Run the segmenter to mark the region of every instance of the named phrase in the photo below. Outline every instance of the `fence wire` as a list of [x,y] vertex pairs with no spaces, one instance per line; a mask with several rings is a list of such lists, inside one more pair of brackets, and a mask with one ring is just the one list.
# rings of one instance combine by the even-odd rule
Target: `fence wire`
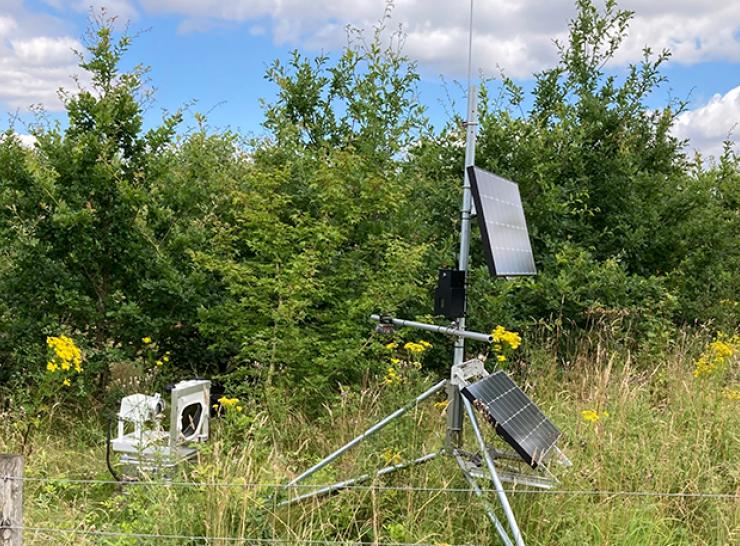
[[[401,542],[360,541],[356,540],[337,540],[290,538],[235,537],[170,534],[142,533],[130,533],[81,529],[73,529],[21,526],[10,526],[3,529],[20,531],[24,533],[32,532],[37,533],[81,535],[111,538],[130,538],[142,540],[182,540],[212,542],[232,542],[262,544],[279,544],[322,545],[331,546],[335,545],[380,546],[441,546],[443,543]],[[480,545],[444,543],[446,546],[480,546]]]
[[[268,489],[279,489],[290,490],[294,489],[311,490],[332,486],[336,484],[295,484],[291,485],[276,483],[242,482],[206,482],[184,481],[125,481],[69,478],[63,477],[30,477],[4,476],[2,480],[44,483],[58,485],[99,485],[153,487],[229,488],[263,490]],[[740,500],[740,493],[676,491],[624,490],[507,488],[502,489],[480,488],[483,493],[497,493],[555,495],[590,496],[619,497],[702,498],[732,500]],[[348,484],[341,489],[361,491],[387,491],[421,493],[451,493],[462,494],[475,493],[474,488],[464,487],[395,486],[375,484],[366,485],[360,484]]]

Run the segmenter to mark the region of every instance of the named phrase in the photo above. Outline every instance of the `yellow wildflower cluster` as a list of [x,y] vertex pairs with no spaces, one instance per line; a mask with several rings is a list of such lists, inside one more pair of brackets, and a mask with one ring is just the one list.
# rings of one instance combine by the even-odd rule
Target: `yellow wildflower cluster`
[[402,460],[400,452],[393,450],[389,448],[383,452],[383,458],[387,466],[392,464],[395,465],[401,464]]
[[491,334],[493,338],[493,343],[501,347],[502,344],[507,344],[512,350],[516,350],[521,344],[521,338],[519,334],[512,331],[508,331],[502,326],[498,324]]
[[403,378],[393,366],[387,368],[383,383],[385,385],[391,386],[400,384],[403,382]]
[[707,348],[699,357],[695,363],[695,368],[692,373],[695,378],[712,375],[716,372],[724,369],[730,359],[735,355],[738,345],[740,345],[740,336],[736,336],[729,337],[720,331],[716,340],[710,343]]
[[490,333],[493,339],[493,347],[497,362],[501,364],[505,363],[508,359],[507,354],[519,348],[521,344],[521,338],[518,333],[506,330],[503,326],[499,325]]
[[[432,347],[432,343],[422,340],[418,342],[409,341],[404,344],[403,349],[408,352],[405,359],[394,356],[390,358],[390,366],[386,369],[386,373],[382,383],[387,386],[393,386],[398,385],[404,382],[403,370],[414,369],[419,371],[422,367],[420,355]],[[398,349],[399,344],[395,342],[390,342],[384,346],[390,350]]]
[[737,389],[725,388],[722,393],[723,397],[727,399],[732,401],[736,401],[740,400],[740,390]]
[[[83,371],[82,364],[82,353],[71,338],[64,336],[47,337],[46,341],[53,354],[47,363],[46,368],[50,373],[54,373],[59,370],[64,371],[68,371],[74,369],[75,372],[80,373]],[[64,385],[69,387],[69,380],[65,378]]]
[[161,358],[155,361],[155,365],[158,367],[162,367],[164,364],[169,362],[170,358],[170,351],[167,351]]
[[404,348],[411,353],[418,354],[422,353],[428,349],[432,347],[432,344],[426,341],[422,340],[418,343],[414,342],[409,342],[405,343]]
[[239,400],[240,399],[235,397],[231,398],[224,395],[217,400],[219,404],[212,406],[216,409],[236,410],[236,411],[240,412],[244,409]]
[[153,362],[156,367],[160,368],[170,361],[171,352],[169,351],[165,352],[161,357],[157,358],[158,346],[156,342],[149,336],[145,336],[140,340],[144,343],[146,351],[146,357],[149,362]]
[[581,416],[586,422],[594,423],[598,422],[601,418],[608,417],[609,413],[605,411],[600,414],[593,410],[581,410]]

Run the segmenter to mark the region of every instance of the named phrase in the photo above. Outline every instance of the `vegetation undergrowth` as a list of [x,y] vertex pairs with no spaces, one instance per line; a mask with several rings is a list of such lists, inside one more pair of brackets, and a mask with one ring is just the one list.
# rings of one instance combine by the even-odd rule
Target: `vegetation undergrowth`
[[[197,463],[181,470],[173,485],[163,486],[160,481],[123,486],[66,483],[62,478],[109,479],[104,462],[104,423],[62,407],[53,422],[37,430],[25,475],[52,480],[26,483],[26,524],[30,527],[54,527],[82,533],[28,533],[27,544],[147,544],[147,540],[84,535],[90,531],[219,537],[276,539],[298,544],[305,540],[494,544],[498,541],[474,494],[443,489],[468,487],[451,459],[442,458],[365,485],[426,487],[425,491],[361,488],[287,508],[278,508],[270,484],[284,482],[432,384],[437,376],[394,359],[397,381],[373,380],[364,387],[346,386],[315,415],[306,414],[288,402],[290,393],[272,387],[259,408],[244,397],[239,410],[230,402],[213,425],[212,441],[202,446]],[[703,497],[660,497],[650,492],[739,494],[738,348],[733,345],[721,368],[696,378],[694,371],[718,343],[703,333],[681,333],[645,366],[630,350],[610,349],[600,342],[580,344],[576,358],[564,370],[550,344],[524,345],[528,370],[515,374],[524,388],[563,431],[562,447],[574,464],[570,469],[554,467],[562,493],[542,494],[511,493],[510,497],[528,545],[729,545],[737,542],[740,505],[736,499]],[[443,394],[425,402],[308,481],[325,484],[440,449],[444,439]],[[0,451],[14,451],[21,441],[19,414],[8,406],[1,421]],[[207,540],[181,539],[180,544],[208,544]],[[194,481],[203,486],[178,486],[177,481]],[[647,492],[643,495],[625,496],[619,492]],[[475,442],[467,431],[466,446]]]

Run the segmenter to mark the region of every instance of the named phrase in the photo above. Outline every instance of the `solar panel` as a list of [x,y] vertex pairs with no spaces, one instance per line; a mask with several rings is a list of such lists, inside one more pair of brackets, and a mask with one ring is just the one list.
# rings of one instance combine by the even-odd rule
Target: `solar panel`
[[561,433],[536,405],[503,371],[498,371],[464,388],[461,392],[477,409],[483,413],[499,435],[514,448],[523,460],[533,468],[537,467],[555,444]]
[[512,276],[533,275],[537,274],[530,243],[525,217],[517,184],[480,168],[470,166],[467,171],[475,204],[480,229],[484,244],[484,251],[491,276]]

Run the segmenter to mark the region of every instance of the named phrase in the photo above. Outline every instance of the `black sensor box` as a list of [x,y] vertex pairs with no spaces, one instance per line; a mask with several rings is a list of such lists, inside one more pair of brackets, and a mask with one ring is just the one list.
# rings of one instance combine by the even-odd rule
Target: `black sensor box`
[[453,269],[439,269],[438,282],[435,294],[435,305],[434,314],[443,316],[449,319],[455,319],[463,317],[465,313],[466,290],[465,283],[466,276],[464,271]]

